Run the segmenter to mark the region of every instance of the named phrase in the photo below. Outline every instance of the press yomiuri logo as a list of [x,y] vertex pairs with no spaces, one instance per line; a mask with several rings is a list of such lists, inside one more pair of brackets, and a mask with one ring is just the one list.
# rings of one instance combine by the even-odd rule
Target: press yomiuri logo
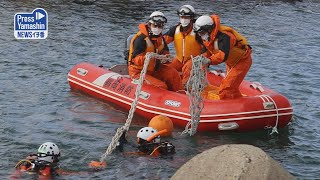
[[44,9],[40,8],[36,8],[30,13],[16,13],[14,17],[14,35],[16,39],[46,39],[48,35],[48,15],[46,11]]

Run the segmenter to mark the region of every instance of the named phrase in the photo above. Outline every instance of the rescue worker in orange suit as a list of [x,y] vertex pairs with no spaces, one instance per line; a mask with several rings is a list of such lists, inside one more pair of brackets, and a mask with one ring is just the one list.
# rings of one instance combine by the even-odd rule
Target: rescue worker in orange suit
[[[51,177],[54,177],[60,175],[74,175],[87,174],[90,172],[70,172],[62,170],[59,166],[59,163],[60,151],[58,147],[55,143],[50,142],[46,142],[46,143],[41,144],[38,150],[37,154],[32,154],[21,160],[15,165],[16,170],[10,177],[10,179],[13,179],[24,178],[24,173],[30,174],[37,175],[39,179],[51,179]],[[89,169],[95,171],[99,170],[101,169]]]
[[39,175],[39,178],[44,178],[59,174],[59,168],[58,164],[60,155],[60,151],[57,145],[51,142],[47,142],[43,144],[38,148],[38,152],[39,153],[30,155],[24,159],[18,162],[15,167],[17,169],[16,173],[11,176],[11,178],[17,178],[22,175],[23,172],[25,172]]
[[167,44],[174,42],[175,52],[176,50],[176,56],[173,60],[168,66],[174,67],[177,71],[182,72],[182,83],[184,87],[190,76],[190,72],[192,68],[192,63],[191,56],[195,57],[196,56],[201,54],[202,46],[200,43],[201,39],[197,36],[193,30],[193,26],[195,19],[195,9],[190,5],[184,5],[177,11],[180,21],[180,23],[170,28],[170,29],[164,36]]
[[129,143],[126,139],[125,134],[124,132],[121,137],[117,146],[117,149],[121,152],[122,152],[126,155],[146,155],[155,157],[165,155],[171,155],[175,154],[175,147],[172,143],[165,141],[161,141],[161,137],[159,136],[165,136],[169,131],[166,129],[159,131],[152,127],[144,127],[139,130],[137,134],[137,141],[138,145],[137,147],[139,151],[135,152],[123,152],[123,147],[125,143]]
[[167,131],[166,129],[159,131],[151,127],[145,127],[143,128],[138,131],[137,136],[138,147],[139,151],[147,155],[153,156],[166,155],[171,155],[175,153],[175,147],[172,143],[168,142],[161,142],[161,137],[160,139],[161,134],[165,134]]
[[[155,11],[149,16],[148,23],[139,25],[139,31],[132,39],[130,45],[129,55],[128,62],[128,68],[129,74],[132,78],[139,79],[141,71],[142,71],[145,59],[146,52],[153,52],[158,54],[163,55],[169,54],[169,50],[167,45],[164,40],[162,33],[164,25],[167,21],[167,20],[163,13],[159,11]],[[180,77],[178,71],[173,68],[161,63],[160,59],[151,59],[149,63],[145,79],[147,83],[149,83],[157,87],[173,91],[177,91],[183,89]]]
[[219,99],[233,99],[237,98],[242,97],[239,87],[241,83],[244,79],[251,66],[252,62],[251,53],[252,53],[251,48],[245,38],[232,28],[226,26],[220,25],[220,18],[216,15],[205,15],[198,18],[195,23],[194,27],[194,31],[201,37],[203,43],[207,50],[203,55],[210,59],[208,63],[212,65],[216,65],[222,63],[226,63],[226,77],[222,81],[219,87]]

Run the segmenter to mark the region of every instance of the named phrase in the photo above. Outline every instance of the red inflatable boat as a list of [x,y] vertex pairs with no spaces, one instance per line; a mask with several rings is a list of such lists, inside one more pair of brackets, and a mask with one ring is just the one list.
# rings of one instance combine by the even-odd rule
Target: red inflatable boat
[[[244,97],[232,100],[204,100],[204,107],[201,114],[197,131],[224,131],[228,130],[239,131],[246,131],[270,128],[275,126],[280,128],[286,126],[292,119],[293,110],[290,103],[286,97],[261,85],[262,84],[245,81],[241,84],[240,89]],[[130,79],[127,73],[127,69],[126,65],[117,65],[108,69],[87,63],[80,63],[71,69],[68,75],[68,79],[71,89],[76,90],[117,105],[129,110],[131,105],[135,98],[135,92],[137,85],[137,81]],[[186,94],[169,91],[152,86],[153,85],[143,84],[142,89],[137,107],[135,112],[140,115],[148,119],[160,114],[165,115],[171,118],[175,126],[185,127],[188,122],[191,118],[189,111],[189,98]],[[219,73],[215,71],[208,72],[208,79],[211,84],[219,86],[224,73]]]

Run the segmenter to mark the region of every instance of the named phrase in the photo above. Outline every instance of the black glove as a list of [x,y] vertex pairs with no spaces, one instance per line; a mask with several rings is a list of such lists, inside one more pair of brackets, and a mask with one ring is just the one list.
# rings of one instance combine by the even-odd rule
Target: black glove
[[158,59],[156,59],[155,67],[155,71],[158,71],[160,67],[161,61]]
[[123,151],[124,144],[128,142],[126,138],[126,131],[124,131],[121,136],[116,147],[116,150],[117,148],[120,152],[124,152]]
[[168,142],[162,142],[160,145],[160,146],[159,150],[162,155],[166,155],[175,154],[175,147],[172,143]]

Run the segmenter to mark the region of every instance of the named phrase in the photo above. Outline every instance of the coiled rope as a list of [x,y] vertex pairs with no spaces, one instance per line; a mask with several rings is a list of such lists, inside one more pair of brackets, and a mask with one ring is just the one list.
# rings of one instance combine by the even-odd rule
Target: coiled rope
[[145,77],[150,60],[155,58],[156,59],[161,61],[161,63],[166,63],[164,62],[172,61],[172,56],[166,55],[161,55],[154,53],[150,52],[145,55],[145,59],[142,71],[141,70],[139,81],[138,79],[138,84],[135,93],[135,98],[131,105],[127,119],[125,125],[117,129],[116,133],[113,138],[106,151],[100,158],[100,162],[104,162],[106,160],[107,156],[111,154],[117,146],[118,143],[120,138],[124,132],[128,131],[135,111],[138,103],[139,96],[141,92],[141,90]]
[[182,133],[183,134],[188,134],[192,136],[197,132],[197,128],[200,121],[200,117],[202,110],[204,106],[203,100],[201,96],[201,93],[203,90],[208,84],[207,75],[207,70],[203,68],[203,64],[208,64],[209,60],[203,56],[195,56],[197,57],[192,57],[192,69],[190,75],[190,77],[186,85],[187,94],[188,94],[190,102],[190,107],[189,105],[191,120],[186,124],[185,129]]

